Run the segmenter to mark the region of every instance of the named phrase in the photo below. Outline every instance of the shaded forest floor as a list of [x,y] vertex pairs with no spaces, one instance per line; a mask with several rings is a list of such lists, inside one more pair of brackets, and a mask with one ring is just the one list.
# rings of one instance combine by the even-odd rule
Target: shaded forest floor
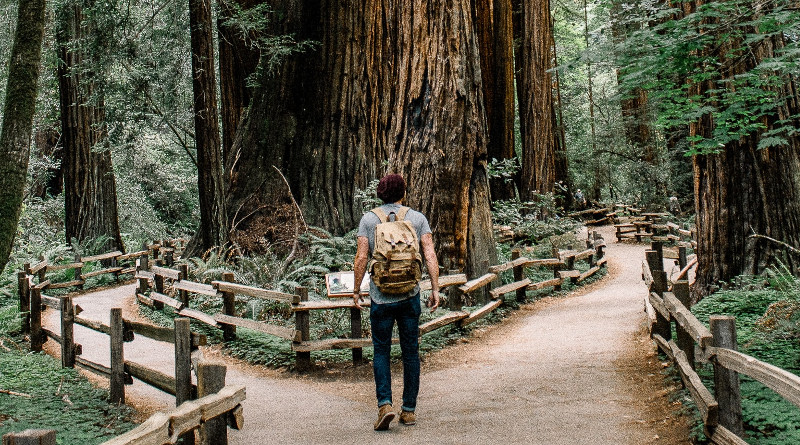
[[[671,400],[672,386],[664,377],[664,369],[647,334],[642,302],[647,290],[640,277],[645,245],[613,242],[612,227],[599,229],[608,242],[609,274],[599,281],[561,297],[550,297],[523,305],[500,324],[477,330],[458,344],[428,355],[423,363],[417,425],[410,427],[394,424],[388,432],[373,432],[372,425],[376,413],[371,365],[340,368],[304,375],[252,366],[220,354],[218,346],[201,349],[205,358],[224,361],[229,365],[227,383],[247,385],[244,430],[230,432],[231,444],[284,443],[368,443],[384,439],[410,444],[513,443],[559,444],[689,444],[688,420],[677,413],[682,405]],[[80,296],[74,300],[86,310],[82,316],[107,322],[110,307],[122,305],[126,318],[139,317],[134,298],[134,284]],[[171,354],[172,345],[139,338],[126,345],[126,358],[172,374]],[[145,417],[156,410],[171,409],[174,398],[139,382],[127,387],[128,401]],[[105,364],[108,359],[108,338],[76,326],[76,342],[83,344],[84,357]],[[394,369],[395,404],[399,407],[402,390],[402,369]],[[48,314],[48,324],[56,327],[55,313]]]

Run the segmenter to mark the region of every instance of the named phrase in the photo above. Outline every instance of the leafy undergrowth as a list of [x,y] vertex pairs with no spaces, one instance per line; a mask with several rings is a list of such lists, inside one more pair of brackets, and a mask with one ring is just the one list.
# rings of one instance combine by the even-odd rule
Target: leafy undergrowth
[[[800,310],[797,310],[800,285],[800,281],[785,272],[773,272],[765,279],[740,279],[736,289],[721,291],[707,297],[692,308],[692,312],[702,321],[707,323],[709,315],[728,315],[736,317],[737,334],[740,351],[795,374],[800,374]],[[776,393],[762,384],[745,376],[741,376],[741,392],[743,416],[747,443],[754,445],[787,445],[800,443],[800,408],[788,402]],[[698,372],[706,385],[713,393],[713,369],[709,363],[698,367]]]
[[48,355],[13,351],[0,353],[0,389],[20,394],[16,395],[0,393],[0,435],[10,432],[19,432],[30,428],[39,429],[56,429],[58,444],[80,444],[89,445],[103,442],[132,428],[134,424],[130,421],[131,409],[126,406],[116,406],[109,404],[107,391],[95,387],[88,380],[73,369],[62,369],[58,361]]

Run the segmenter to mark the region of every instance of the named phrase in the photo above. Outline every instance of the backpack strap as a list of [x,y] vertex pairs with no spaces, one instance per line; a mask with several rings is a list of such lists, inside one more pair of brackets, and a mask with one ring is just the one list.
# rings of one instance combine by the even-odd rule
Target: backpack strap
[[384,223],[389,221],[388,216],[380,207],[376,207],[371,210],[371,212],[377,216],[383,224]]
[[396,221],[400,221],[404,220],[406,215],[410,209],[409,207],[403,206],[395,213],[396,215]]

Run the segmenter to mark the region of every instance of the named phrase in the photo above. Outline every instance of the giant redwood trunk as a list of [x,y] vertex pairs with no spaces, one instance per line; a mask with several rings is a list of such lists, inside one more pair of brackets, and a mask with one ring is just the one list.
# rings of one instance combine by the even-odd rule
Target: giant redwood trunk
[[435,0],[424,2],[395,0],[344,2],[286,1],[273,3],[284,19],[278,32],[294,34],[298,39],[313,39],[320,43],[318,49],[289,59],[273,78],[264,80],[254,94],[249,112],[241,124],[230,160],[235,162],[231,184],[231,215],[237,215],[238,229],[257,226],[252,211],[261,207],[278,209],[291,203],[276,169],[283,171],[307,221],[340,233],[354,229],[364,210],[354,199],[357,188],[363,188],[389,171],[404,174],[408,184],[407,203],[425,213],[431,222],[440,262],[445,269],[462,269],[473,273],[494,256],[490,219],[486,167],[486,127],[484,123],[478,51],[468,0]]
[[[488,136],[487,151],[489,159],[505,160],[515,158],[514,141],[514,120],[515,116],[512,6],[510,0],[477,0],[474,2],[476,31],[478,36],[484,100],[488,127]],[[512,199],[515,194],[513,182],[508,182],[502,178],[495,178],[490,181],[492,200]]]
[[103,93],[95,81],[94,62],[85,45],[92,41],[92,24],[83,13],[80,2],[67,1],[58,8],[56,37],[59,57],[58,77],[62,133],[62,141],[64,148],[63,169],[64,179],[66,240],[69,244],[74,240],[80,242],[105,237],[109,240],[104,247],[108,249],[124,249],[118,224],[116,186],[111,155],[108,144]]
[[[787,144],[758,149],[758,143],[764,131],[774,128],[778,119],[792,119],[796,128],[800,123],[797,118],[800,107],[797,86],[791,77],[785,75],[776,96],[786,99],[772,114],[760,119],[765,128],[726,145],[720,153],[693,156],[695,182],[698,268],[695,290],[699,295],[705,295],[719,281],[728,280],[740,274],[759,274],[779,257],[794,271],[798,270],[797,258],[781,254],[783,247],[771,241],[750,235],[762,235],[796,247],[800,244],[800,138],[797,134],[787,137]],[[740,42],[732,41],[714,48],[719,59],[723,78],[730,79],[752,69],[760,62],[774,55],[783,45],[783,36],[778,34],[749,46],[746,52],[732,51]],[[711,138],[715,123],[708,113],[690,127],[690,135]],[[718,85],[707,81],[693,85],[690,94],[708,95]],[[742,59],[737,54],[746,54]]]
[[254,6],[263,2],[263,0],[220,0],[219,5],[218,33],[219,37],[220,106],[222,129],[222,143],[224,158],[228,157],[242,116],[245,110],[249,106],[251,93],[248,82],[255,71],[258,61],[259,55],[253,44],[254,34],[243,35],[243,30],[235,26],[232,19],[237,6],[246,11]]
[[216,246],[223,246],[227,241],[228,233],[222,161],[222,153],[217,110],[215,66],[212,25],[211,5],[209,0],[189,0],[191,38],[194,108],[195,142],[197,153],[198,180],[200,218],[200,228],[193,245],[199,245],[204,251]]
[[8,262],[18,227],[27,175],[29,152],[36,101],[45,18],[45,0],[32,0],[19,2],[17,13],[17,25],[11,53],[3,113],[3,123],[0,132],[0,216],[0,273]]
[[522,170],[520,195],[525,200],[531,200],[536,192],[544,193],[553,191],[556,180],[556,154],[552,89],[553,85],[550,70],[553,66],[551,14],[548,0],[527,0],[522,3],[523,11],[522,22],[521,71],[520,75],[521,81],[519,96],[520,120],[522,143]]

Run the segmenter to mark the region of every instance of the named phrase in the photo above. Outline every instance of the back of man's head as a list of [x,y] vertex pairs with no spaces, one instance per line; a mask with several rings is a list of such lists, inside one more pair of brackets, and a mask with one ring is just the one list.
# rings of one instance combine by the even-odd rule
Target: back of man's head
[[405,182],[402,176],[398,174],[390,174],[385,176],[380,180],[376,190],[378,198],[382,200],[385,203],[394,203],[400,201],[405,196],[406,188]]

